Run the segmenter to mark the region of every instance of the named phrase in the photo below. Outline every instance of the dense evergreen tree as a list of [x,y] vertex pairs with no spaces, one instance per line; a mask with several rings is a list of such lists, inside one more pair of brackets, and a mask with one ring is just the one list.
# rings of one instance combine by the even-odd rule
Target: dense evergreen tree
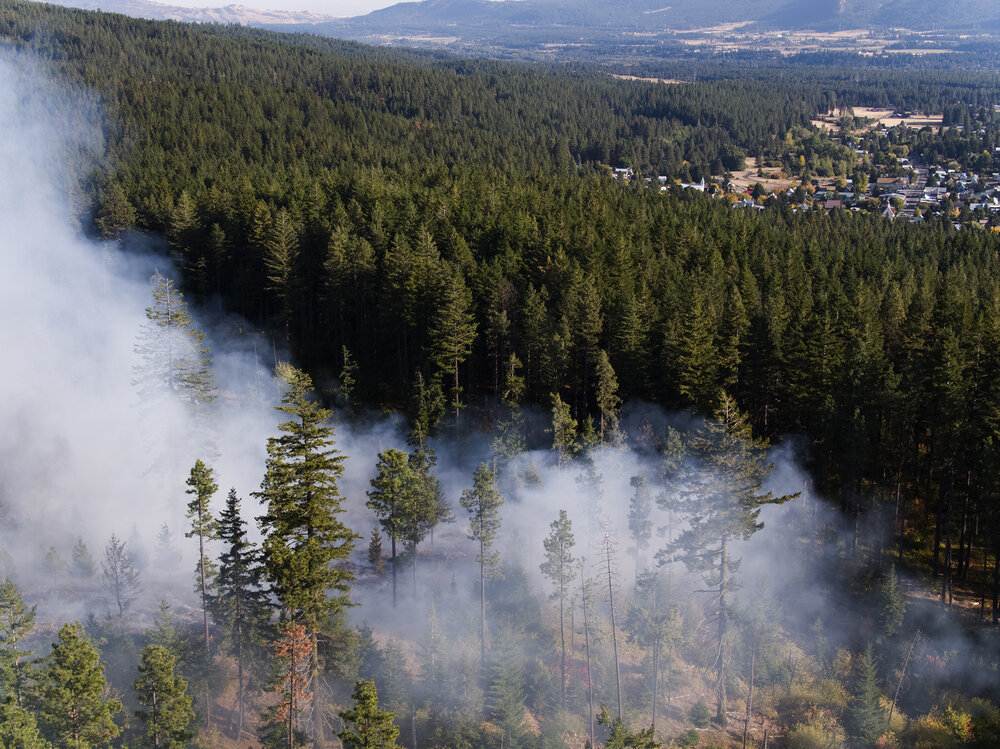
[[119,729],[112,719],[121,708],[121,702],[106,697],[107,687],[103,668],[98,651],[90,641],[79,623],[62,625],[57,639],[39,674],[40,719],[44,735],[56,745],[76,749],[105,746],[118,735]]
[[271,608],[265,588],[264,572],[260,549],[249,540],[240,511],[240,500],[234,488],[228,494],[225,508],[218,518],[218,539],[224,544],[214,582],[214,592],[208,599],[209,611],[222,632],[222,649],[236,661],[237,675],[234,716],[232,724],[234,736],[242,735],[246,713],[252,703],[251,694],[260,689],[263,679],[262,672],[266,654],[266,639],[269,633]]
[[353,574],[335,562],[349,557],[356,535],[341,522],[342,500],[336,482],[343,471],[343,457],[336,452],[333,443],[333,428],[325,425],[330,413],[312,400],[312,383],[308,375],[288,365],[280,365],[277,374],[284,381],[285,391],[278,409],[292,418],[280,425],[281,435],[268,440],[267,472],[257,495],[266,509],[259,521],[264,537],[263,548],[265,569],[287,620],[301,622],[310,645],[308,674],[313,690],[313,735],[316,741],[324,742],[326,734],[325,715],[319,677],[323,669],[321,642],[333,620],[349,602],[348,596]]
[[396,713],[383,711],[378,708],[378,698],[374,683],[368,679],[356,682],[352,696],[354,707],[339,714],[347,726],[338,735],[345,749],[393,749],[397,747],[396,740],[399,734],[399,729],[393,722]]
[[31,634],[35,626],[37,605],[27,606],[17,585],[6,577],[0,585],[0,682],[2,686],[4,698],[12,700],[17,709],[24,706],[24,694],[29,672],[28,663],[33,651],[24,649],[24,642]]
[[174,673],[175,659],[164,647],[151,644],[143,650],[141,662],[138,669],[139,677],[134,684],[139,704],[145,709],[136,711],[136,716],[146,725],[142,745],[154,747],[181,748],[189,745],[192,735],[188,729],[194,718],[194,712],[191,705],[193,699],[186,693],[187,685],[184,679]]
[[415,481],[407,454],[402,451],[391,448],[379,453],[376,476],[370,481],[372,488],[368,493],[367,506],[375,512],[381,526],[390,540],[390,559],[392,566],[392,580],[393,606],[395,609],[397,597],[397,570],[398,562],[397,541],[403,540],[408,518],[414,513],[415,495],[414,485]]

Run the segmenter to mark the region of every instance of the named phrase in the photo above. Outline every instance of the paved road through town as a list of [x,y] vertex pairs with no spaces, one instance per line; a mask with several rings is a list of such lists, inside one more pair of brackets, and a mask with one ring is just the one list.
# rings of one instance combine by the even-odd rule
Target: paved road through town
[[914,161],[911,161],[911,167],[916,175],[908,188],[904,191],[905,199],[902,215],[911,220],[914,216],[917,205],[922,198],[924,188],[927,184],[928,178],[928,169],[926,163]]

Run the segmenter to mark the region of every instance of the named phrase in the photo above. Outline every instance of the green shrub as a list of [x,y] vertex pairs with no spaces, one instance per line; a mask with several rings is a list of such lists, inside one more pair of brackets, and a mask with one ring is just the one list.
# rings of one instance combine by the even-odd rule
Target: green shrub
[[709,706],[702,700],[698,700],[691,708],[689,712],[690,719],[695,726],[699,728],[708,728],[711,723],[711,719],[712,715]]
[[694,747],[698,746],[700,739],[698,732],[694,728],[679,735],[675,741],[678,747]]
[[786,746],[790,749],[838,749],[843,743],[845,739],[844,732],[835,724],[825,724],[816,720],[816,722],[802,723],[796,725],[786,733]]

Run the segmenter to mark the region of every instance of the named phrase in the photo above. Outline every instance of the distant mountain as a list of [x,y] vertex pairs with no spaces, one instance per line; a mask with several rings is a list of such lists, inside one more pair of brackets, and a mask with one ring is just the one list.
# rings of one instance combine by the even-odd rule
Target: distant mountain
[[[690,49],[706,34],[717,44],[728,35],[768,34],[777,39],[776,32],[808,30],[826,32],[872,29],[891,35],[893,29],[950,33],[963,32],[1000,34],[1000,2],[996,0],[746,0],[427,0],[400,3],[364,16],[337,18],[306,12],[257,10],[235,4],[213,9],[182,8],[144,0],[52,0],[58,4],[116,12],[151,19],[241,24],[285,31],[299,31],[371,43],[443,47],[458,53],[536,59],[586,59],[588,55],[621,59],[658,55],[667,49]],[[761,39],[743,39],[743,48],[756,48]]]
[[46,0],[54,4],[90,10],[99,10],[152,20],[170,20],[195,23],[237,24],[264,27],[281,27],[289,25],[314,25],[330,21],[333,17],[311,12],[264,10],[233,4],[215,8],[190,8],[159,3],[148,0]]
[[821,33],[860,29],[904,29],[926,32],[984,31],[994,33],[1000,26],[1000,4],[995,0],[774,0],[558,0],[427,0],[402,3],[361,16],[296,27],[300,30],[369,42],[436,43],[472,49],[542,47],[555,45],[620,43],[633,46],[655,37],[667,44],[678,35],[711,28],[716,35],[731,29],[740,33],[814,30]]

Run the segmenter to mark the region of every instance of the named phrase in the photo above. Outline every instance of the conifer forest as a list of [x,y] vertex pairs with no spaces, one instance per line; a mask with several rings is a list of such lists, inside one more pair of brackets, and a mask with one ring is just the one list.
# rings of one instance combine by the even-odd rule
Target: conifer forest
[[[1000,211],[1000,78],[995,68],[930,61],[918,55],[763,58],[736,55],[637,62],[614,76],[600,63],[528,64],[228,26],[150,21],[19,0],[0,3],[0,747],[388,748],[441,749],[1000,747]],[[878,125],[862,114],[876,108],[940,115],[932,126]]]

